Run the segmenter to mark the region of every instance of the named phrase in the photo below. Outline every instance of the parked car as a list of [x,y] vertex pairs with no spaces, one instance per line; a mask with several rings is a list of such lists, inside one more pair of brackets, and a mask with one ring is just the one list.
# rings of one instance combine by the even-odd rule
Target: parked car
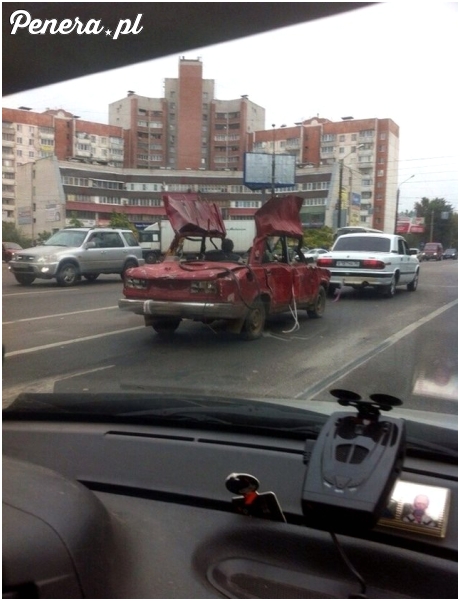
[[19,244],[12,242],[2,242],[2,261],[3,261],[8,263],[11,259],[13,255],[14,252],[18,250],[22,250],[22,248]]
[[[291,310],[294,314],[304,309],[311,318],[322,317],[325,309],[326,293],[330,276],[329,271],[308,264],[300,250],[303,233],[299,215],[303,199],[295,196],[271,199],[255,213],[256,235],[246,263],[239,257],[225,258],[214,241],[228,240],[218,205],[200,201],[195,194],[163,196],[166,213],[176,234],[169,251],[163,262],[129,270],[124,283],[124,298],[119,301],[119,308],[143,316],[146,326],[152,326],[157,333],[167,335],[173,333],[184,318],[207,323],[217,320],[225,321],[229,331],[239,334],[246,340],[254,340],[262,335],[267,316]],[[184,238],[197,240],[197,260],[189,260],[180,256]],[[292,240],[297,240],[297,257],[292,256]]]
[[324,249],[320,248],[314,248],[304,252],[304,256],[308,263],[309,262],[316,262],[319,257],[320,256],[327,253],[328,251]]
[[443,254],[444,252],[442,244],[438,243],[426,243],[423,250],[423,260],[427,261],[432,260],[441,261],[443,258]]
[[443,259],[451,259],[455,260],[459,258],[458,257],[457,249],[453,248],[448,248],[450,249],[446,249],[443,254]]
[[143,265],[142,250],[132,231],[128,229],[102,228],[66,228],[57,232],[46,241],[43,246],[26,249],[16,253],[9,264],[9,268],[20,285],[31,285],[36,278],[47,279],[56,279],[59,286],[71,286],[77,283],[82,276],[91,281],[95,280],[101,273],[117,273],[123,277],[125,271],[131,267]]

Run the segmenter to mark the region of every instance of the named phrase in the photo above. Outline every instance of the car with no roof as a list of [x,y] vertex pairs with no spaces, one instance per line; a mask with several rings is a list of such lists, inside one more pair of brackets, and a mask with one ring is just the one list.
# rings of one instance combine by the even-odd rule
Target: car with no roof
[[[225,242],[227,232],[218,206],[199,199],[196,194],[166,194],[163,198],[166,213],[175,233],[171,246],[162,262],[129,270],[124,281],[124,298],[119,301],[119,308],[143,316],[146,326],[151,326],[158,334],[168,336],[176,330],[184,318],[208,324],[218,321],[224,322],[228,331],[238,334],[247,341],[262,337],[266,317],[288,311],[297,317],[298,311],[305,310],[310,318],[323,317],[330,271],[308,264],[301,251],[303,232],[299,215],[303,200],[298,196],[273,197],[254,214],[256,234],[246,262],[237,256],[229,255],[219,250],[214,241]],[[191,257],[190,252],[182,254],[185,240],[196,242],[196,257]]]
[[56,279],[59,286],[71,286],[76,284],[82,277],[93,282],[101,274],[119,274],[123,277],[126,269],[143,265],[142,250],[132,231],[128,229],[108,228],[91,228],[65,228],[55,233],[41,246],[25,249],[15,253],[8,267],[20,285],[30,285],[37,279]]

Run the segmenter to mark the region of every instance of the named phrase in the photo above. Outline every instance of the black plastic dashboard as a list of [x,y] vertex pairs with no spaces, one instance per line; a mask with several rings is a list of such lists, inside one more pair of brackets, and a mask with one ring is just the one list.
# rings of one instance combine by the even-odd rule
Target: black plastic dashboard
[[[304,526],[300,499],[305,470],[303,441],[185,428],[95,423],[3,420],[3,597],[90,598],[343,598],[362,595],[359,582],[340,555],[329,533]],[[365,581],[367,598],[457,598],[457,466],[420,459],[405,458],[403,480],[450,488],[452,494],[450,515],[446,536],[442,539],[377,527],[364,537],[337,536],[348,559]],[[255,474],[264,490],[275,491],[288,522],[281,523],[234,514],[230,494],[225,487],[225,478],[234,471]]]

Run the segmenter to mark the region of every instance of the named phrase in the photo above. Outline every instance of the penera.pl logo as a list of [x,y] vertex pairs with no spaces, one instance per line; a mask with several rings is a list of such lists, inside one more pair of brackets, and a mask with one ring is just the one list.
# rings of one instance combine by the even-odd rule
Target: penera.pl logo
[[79,35],[98,35],[102,33],[116,41],[120,35],[126,35],[131,34],[135,35],[141,32],[144,27],[139,27],[143,15],[139,13],[133,23],[130,19],[120,19],[114,31],[102,25],[101,20],[90,19],[86,22],[82,22],[77,16],[75,19],[64,19],[60,21],[53,19],[42,20],[37,18],[33,19],[30,13],[25,10],[17,10],[10,15],[10,23],[12,26],[11,35],[16,35],[19,30],[25,30],[32,35],[56,34],[67,35],[74,32]]

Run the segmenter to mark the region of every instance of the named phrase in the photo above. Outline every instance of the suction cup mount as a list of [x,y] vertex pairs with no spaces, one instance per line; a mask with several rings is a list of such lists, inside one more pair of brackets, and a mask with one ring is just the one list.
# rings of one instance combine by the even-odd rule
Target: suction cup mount
[[360,395],[352,391],[341,389],[335,389],[330,391],[330,394],[336,398],[338,403],[343,406],[352,406],[357,408],[358,412],[358,417],[368,419],[373,419],[378,420],[381,411],[390,411],[393,407],[402,405],[402,401],[399,399],[390,395],[382,394],[373,394],[369,395],[370,401],[364,401]]

